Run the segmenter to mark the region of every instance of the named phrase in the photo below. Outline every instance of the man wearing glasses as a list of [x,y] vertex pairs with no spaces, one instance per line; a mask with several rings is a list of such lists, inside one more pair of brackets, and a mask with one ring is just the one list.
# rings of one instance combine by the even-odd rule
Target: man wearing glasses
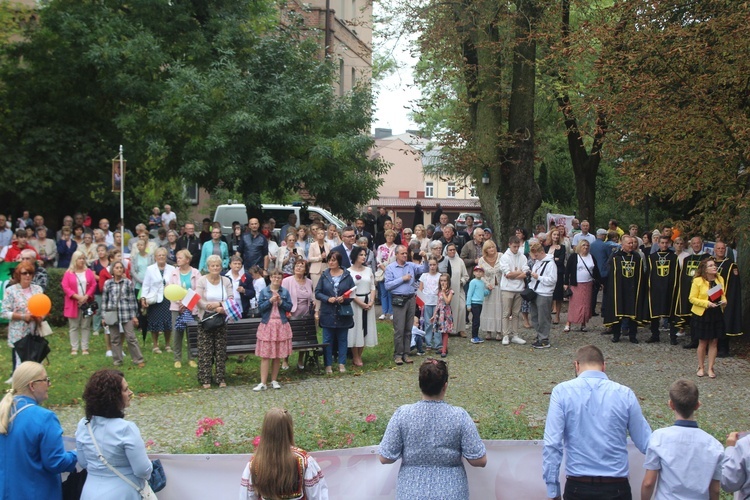
[[342,230],[342,243],[331,250],[331,252],[338,251],[342,256],[342,268],[347,270],[350,266],[351,268],[350,255],[354,247],[356,237],[355,228],[348,226]]

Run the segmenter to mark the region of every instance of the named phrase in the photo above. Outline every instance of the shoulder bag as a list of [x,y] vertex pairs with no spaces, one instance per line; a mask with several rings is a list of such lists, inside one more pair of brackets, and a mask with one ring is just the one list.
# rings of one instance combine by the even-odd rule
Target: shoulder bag
[[90,422],[86,424],[88,431],[96,450],[99,459],[103,464],[124,481],[136,490],[144,500],[158,500],[148,481],[144,481],[144,485],[141,489],[132,481],[125,476],[109,463],[102,454],[98,444],[93,434]]
[[[226,315],[216,312],[210,315],[204,315],[203,319],[199,322],[204,332],[209,333],[213,333],[226,323]],[[222,296],[221,301],[223,304],[224,300],[224,288],[223,275],[220,278],[220,283]]]

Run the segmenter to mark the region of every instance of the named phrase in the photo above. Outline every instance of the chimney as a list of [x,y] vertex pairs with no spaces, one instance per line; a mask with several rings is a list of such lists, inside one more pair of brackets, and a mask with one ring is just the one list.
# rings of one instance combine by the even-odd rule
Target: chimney
[[375,128],[375,139],[381,139],[392,136],[392,129],[388,128]]

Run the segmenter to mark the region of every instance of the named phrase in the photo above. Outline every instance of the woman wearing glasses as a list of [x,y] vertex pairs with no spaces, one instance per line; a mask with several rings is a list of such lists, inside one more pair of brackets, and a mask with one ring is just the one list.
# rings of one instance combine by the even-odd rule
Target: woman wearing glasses
[[12,362],[13,370],[21,361],[15,352],[14,343],[26,336],[34,333],[43,318],[37,317],[30,314],[27,304],[30,297],[44,292],[40,286],[31,284],[35,273],[34,265],[27,261],[22,261],[16,268],[13,275],[17,284],[11,286],[6,289],[2,304],[2,318],[9,320],[8,335],[7,341],[12,350]]
[[2,492],[3,498],[41,498],[53,500],[62,500],[61,473],[74,471],[76,467],[77,455],[75,451],[65,451],[62,437],[63,431],[58,419],[53,412],[39,405],[48,398],[50,382],[44,367],[39,363],[28,361],[19,365],[14,374],[12,387],[0,402],[0,456],[4,456],[3,471],[6,482],[13,483]]
[[419,385],[422,392],[422,400],[413,404],[401,406],[392,416],[379,446],[380,461],[384,464],[392,464],[401,457],[402,461],[398,474],[396,499],[469,498],[469,486],[463,463],[463,457],[473,467],[484,467],[487,463],[485,446],[471,417],[464,409],[447,404],[444,400],[448,384],[448,369],[445,361],[428,358],[419,368]]

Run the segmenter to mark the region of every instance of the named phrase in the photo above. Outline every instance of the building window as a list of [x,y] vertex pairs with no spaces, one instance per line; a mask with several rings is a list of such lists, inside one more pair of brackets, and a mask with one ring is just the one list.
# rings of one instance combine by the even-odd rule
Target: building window
[[185,197],[188,202],[196,206],[199,202],[199,187],[197,183],[193,184],[185,184]]
[[356,83],[356,71],[354,67],[352,67],[351,70],[351,85],[352,89],[355,87]]
[[470,194],[470,197],[474,198],[478,198],[476,187],[473,185],[471,185],[469,190]]
[[455,182],[448,182],[447,191],[447,197],[450,198],[455,198],[456,196],[456,187]]
[[344,63],[343,59],[339,59],[339,96],[343,96],[345,93],[345,72]]
[[425,198],[430,198],[434,197],[434,183],[432,182],[426,182],[425,185],[425,190],[424,194]]

